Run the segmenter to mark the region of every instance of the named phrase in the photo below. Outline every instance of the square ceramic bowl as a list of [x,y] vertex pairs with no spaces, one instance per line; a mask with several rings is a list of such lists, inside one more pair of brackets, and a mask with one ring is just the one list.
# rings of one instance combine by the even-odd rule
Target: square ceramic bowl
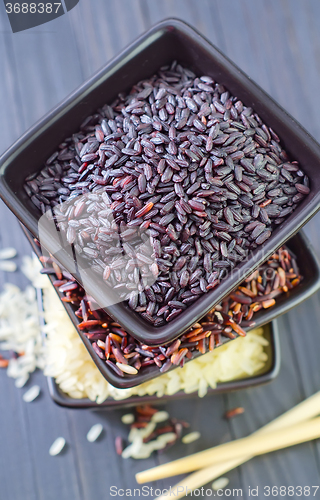
[[[252,376],[237,379],[227,382],[219,383],[215,389],[209,388],[207,396],[245,389],[269,383],[276,378],[279,372],[281,364],[281,356],[278,325],[276,319],[264,326],[264,338],[268,340],[269,344],[263,349],[268,357],[266,364],[259,372]],[[111,410],[112,409],[128,408],[143,404],[162,404],[171,400],[179,400],[198,397],[196,393],[187,394],[181,391],[173,395],[167,395],[160,398],[156,396],[132,396],[124,400],[116,400],[109,398],[99,405],[87,398],[79,399],[75,399],[61,391],[61,390],[53,377],[47,377],[48,387],[50,395],[54,402],[60,406],[75,409]]]
[[[198,75],[207,74],[220,83],[259,114],[262,120],[280,136],[283,146],[292,158],[298,161],[310,180],[310,192],[288,218],[274,230],[272,236],[260,247],[254,250],[248,259],[235,268],[217,287],[201,297],[176,318],[164,326],[154,327],[136,313],[124,302],[104,307],[108,314],[136,339],[150,345],[162,345],[177,338],[203,316],[278,248],[298,231],[320,208],[320,147],[310,135],[268,95],[226,57],[189,25],[175,19],[169,19],[159,23],[140,37],[48,114],[11,147],[0,159],[0,195],[7,205],[35,237],[39,238],[39,220],[41,215],[32,203],[23,188],[24,180],[27,175],[40,171],[47,159],[64,139],[78,130],[82,121],[104,104],[112,102],[119,92],[126,92],[137,82],[152,75],[162,66],[177,60],[194,71]],[[50,230],[44,230],[41,239],[42,245],[57,257],[63,267],[69,270],[78,281],[85,284],[86,291],[100,306],[109,303],[110,297],[109,289],[98,275],[79,262],[75,263],[72,254],[62,248],[56,253],[56,239]]]
[[[308,298],[320,288],[320,264],[309,241],[301,230],[300,233],[291,238],[287,244],[288,248],[296,255],[300,270],[303,280],[295,287],[286,293],[278,297],[276,303],[272,308],[264,309],[255,314],[253,319],[255,323],[251,328],[246,328],[247,331],[267,324]],[[159,368],[154,365],[145,368],[134,377],[126,376],[121,378],[102,361],[98,356],[94,350],[91,343],[83,332],[76,327],[81,322],[75,314],[76,307],[69,303],[63,302],[64,307],[72,322],[77,330],[89,353],[97,366],[105,378],[114,386],[120,388],[127,388],[135,386],[160,375]],[[40,250],[26,230],[24,230],[35,254],[39,257],[42,255]],[[48,274],[49,278],[52,284],[55,276]],[[222,337],[222,343],[230,341],[227,337]],[[60,298],[64,295],[54,288]],[[40,299],[40,308],[42,308],[41,297]]]

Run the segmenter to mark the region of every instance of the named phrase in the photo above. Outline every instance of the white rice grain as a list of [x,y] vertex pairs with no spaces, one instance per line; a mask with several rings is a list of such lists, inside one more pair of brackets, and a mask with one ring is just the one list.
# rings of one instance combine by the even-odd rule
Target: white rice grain
[[189,444],[199,439],[201,436],[200,432],[196,431],[195,431],[186,435],[182,438],[182,442],[185,444]]
[[229,479],[225,477],[221,477],[223,478],[219,478],[212,483],[212,489],[218,491],[216,490],[224,489],[229,483]]
[[0,259],[0,270],[8,272],[14,272],[17,270],[17,266],[14,262],[10,261],[1,261]]
[[144,459],[149,458],[153,451],[154,451],[152,446],[149,445],[152,443],[148,443],[146,444],[142,444],[138,451],[134,451],[131,455],[131,457],[135,459]]
[[22,388],[26,384],[29,379],[29,375],[28,374],[24,374],[26,375],[21,376],[15,380],[15,385],[17,388]]
[[101,434],[103,430],[103,428],[102,424],[98,423],[98,424],[93,425],[87,434],[87,439],[89,442],[93,442],[97,440]]
[[15,248],[11,247],[7,247],[0,250],[0,260],[6,259],[10,259],[15,257],[17,254],[17,252]]
[[135,367],[121,363],[117,362],[116,364],[121,371],[128,374],[133,375],[134,375],[138,373],[138,371]]
[[126,459],[134,456],[139,453],[143,445],[143,439],[141,436],[137,435],[133,442],[126,448],[123,450],[122,454],[122,458]]
[[[19,357],[10,359],[7,371],[7,376],[17,379],[16,386],[21,388],[26,382],[30,374],[37,368],[44,369],[44,364],[43,349],[36,292],[33,286],[28,286],[24,291],[14,285],[8,283],[4,285],[3,290],[0,295],[0,350],[6,350],[13,351],[19,354]],[[40,275],[41,264],[35,259],[28,257],[23,259],[23,271],[27,270],[28,277],[35,277],[40,276],[43,284],[48,281],[47,276]],[[0,259],[10,258],[16,255],[15,249],[11,248],[0,250]],[[0,260],[0,264],[11,266],[13,270],[12,263]]]
[[40,387],[37,385],[33,385],[28,391],[23,394],[23,400],[28,403],[33,401],[39,396],[40,392]]
[[132,414],[126,414],[124,415],[123,415],[121,419],[122,423],[123,423],[127,425],[129,425],[133,423],[135,419],[134,415]]
[[49,454],[52,456],[54,456],[58,455],[62,451],[65,446],[66,442],[64,438],[62,437],[58,437],[51,446],[49,450]]
[[152,422],[159,423],[166,421],[169,417],[169,413],[165,411],[160,411],[156,413],[151,417]]
[[163,434],[158,437],[157,440],[159,442],[163,443],[163,447],[164,447],[169,443],[176,440],[177,439],[177,435],[176,434],[172,432],[168,432],[168,433]]

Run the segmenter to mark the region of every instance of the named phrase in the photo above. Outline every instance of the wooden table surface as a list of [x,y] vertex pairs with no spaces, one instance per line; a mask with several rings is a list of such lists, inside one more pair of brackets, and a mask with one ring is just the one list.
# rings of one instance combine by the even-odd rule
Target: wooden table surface
[[[70,13],[47,24],[13,35],[2,2],[0,6],[0,154],[30,126],[141,33],[157,21],[169,17],[181,18],[197,28],[296,118],[316,139],[320,141],[320,4],[319,0],[82,0]],[[202,438],[193,444],[176,446],[163,455],[142,461],[124,460],[114,453],[114,437],[119,434],[126,435],[126,430],[120,421],[121,411],[103,412],[69,410],[60,408],[50,400],[42,373],[34,373],[31,381],[42,386],[42,395],[30,405],[22,401],[23,389],[16,389],[13,380],[6,377],[5,371],[0,371],[0,500],[98,500],[111,498],[109,487],[136,488],[134,473],[143,469],[228,440],[245,436],[320,389],[320,312],[319,293],[279,320],[282,356],[281,372],[277,379],[267,386],[225,395],[170,403],[166,407],[172,416],[187,418],[194,430],[201,431]],[[248,488],[260,487],[259,498],[263,498],[263,486],[319,486],[320,443],[310,443],[255,459],[228,474],[231,488],[243,488],[243,498],[249,498]],[[0,247],[15,246],[21,257],[31,251],[15,219],[1,201],[0,208]],[[320,214],[305,226],[307,233],[320,257]],[[49,457],[48,449],[57,436],[64,436],[69,444],[64,453],[56,457]],[[98,442],[91,444],[86,441],[86,432],[96,422],[103,422],[105,433]],[[228,422],[221,418],[226,409],[239,405],[245,408],[245,415]],[[20,272],[11,274],[0,271],[1,284],[9,280],[23,287],[28,283]],[[175,484],[174,478],[152,485],[162,488]]]

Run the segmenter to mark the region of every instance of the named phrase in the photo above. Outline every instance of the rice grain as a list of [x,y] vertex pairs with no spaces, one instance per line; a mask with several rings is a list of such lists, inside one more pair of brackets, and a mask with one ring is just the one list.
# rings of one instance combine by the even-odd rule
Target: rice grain
[[91,427],[87,434],[87,439],[89,442],[93,442],[97,440],[103,431],[103,427],[102,424],[98,423]]
[[49,454],[52,456],[55,456],[61,453],[66,444],[66,442],[64,438],[63,437],[59,437],[54,441],[49,450]]

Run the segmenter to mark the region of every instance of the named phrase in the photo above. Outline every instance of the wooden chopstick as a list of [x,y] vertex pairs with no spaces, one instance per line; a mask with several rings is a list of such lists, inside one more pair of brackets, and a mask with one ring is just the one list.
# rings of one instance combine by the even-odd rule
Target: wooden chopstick
[[[243,458],[231,460],[220,464],[215,464],[199,470],[189,475],[170,489],[172,497],[176,500],[183,498],[186,494],[187,491],[193,491],[200,488],[204,485],[212,481],[240,465],[253,457],[249,457],[244,459]],[[166,500],[168,495],[162,495],[156,498],[156,500]]]
[[[245,445],[245,440],[255,438],[260,435],[286,428],[305,421],[315,416],[320,414],[320,392],[318,392],[271,422],[247,438],[240,440]],[[187,485],[189,489],[197,488],[250,459],[252,456],[247,452],[244,457],[242,449],[241,455],[226,462],[222,463],[221,456],[219,456],[219,464],[207,466],[211,462],[205,461],[206,469],[193,474],[179,483],[175,488]],[[190,456],[176,461],[138,473],[136,477],[137,482],[141,484],[150,481],[163,477],[170,477],[177,474],[175,466],[176,463],[190,459]],[[181,487],[175,498],[180,498],[184,496]],[[198,460],[198,454],[191,455],[193,464]],[[211,450],[207,450],[199,453],[209,460],[206,454],[211,452]],[[192,465],[193,469],[183,470],[185,472],[199,468]],[[316,439],[314,437],[308,439]],[[225,443],[228,445],[233,443]]]
[[311,420],[287,428],[275,431],[271,431],[265,434],[251,436],[225,443],[210,449],[177,460],[170,463],[159,466],[144,473],[144,479],[151,480],[156,480],[200,469],[210,464],[218,463],[232,459],[242,457],[244,449],[248,455],[255,456],[298,444],[315,439],[320,438],[320,417]]

